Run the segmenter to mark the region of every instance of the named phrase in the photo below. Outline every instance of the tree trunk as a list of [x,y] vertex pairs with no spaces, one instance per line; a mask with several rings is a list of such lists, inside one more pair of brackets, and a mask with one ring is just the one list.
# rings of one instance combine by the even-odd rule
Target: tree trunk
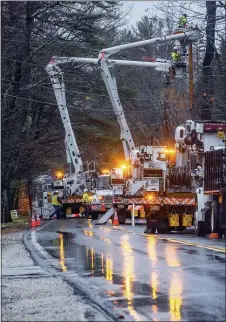
[[215,48],[215,37],[216,15],[216,1],[206,1],[206,7],[207,11],[206,16],[207,23],[206,28],[206,50],[203,62],[203,79],[204,93],[202,105],[201,110],[201,119],[206,120],[211,119],[211,99],[214,95],[214,83],[213,85],[214,80],[212,74],[212,63],[214,58]]

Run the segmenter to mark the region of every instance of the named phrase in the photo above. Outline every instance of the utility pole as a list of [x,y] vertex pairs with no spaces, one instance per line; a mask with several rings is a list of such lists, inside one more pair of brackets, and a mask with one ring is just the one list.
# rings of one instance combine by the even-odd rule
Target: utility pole
[[190,44],[188,49],[189,53],[189,108],[192,115],[193,113],[194,95],[194,89],[193,72],[193,55],[192,44]]

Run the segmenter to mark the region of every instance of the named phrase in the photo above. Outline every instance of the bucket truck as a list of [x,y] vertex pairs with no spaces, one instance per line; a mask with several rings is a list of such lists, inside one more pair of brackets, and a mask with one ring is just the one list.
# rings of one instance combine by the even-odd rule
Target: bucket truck
[[[91,173],[95,171],[95,165],[93,161],[83,163],[71,124],[67,107],[66,103],[65,86],[63,77],[63,73],[61,69],[57,60],[51,60],[46,69],[51,81],[55,95],[61,118],[64,126],[65,132],[65,145],[66,149],[67,161],[72,169],[72,173],[71,171],[70,174],[66,174],[61,180],[56,180],[53,184],[56,190],[62,189],[64,197],[63,202],[65,212],[69,204],[72,205],[72,212],[79,212],[78,209],[81,205],[82,202],[81,197],[84,188],[91,188]],[[86,171],[84,169],[86,164]]]
[[[225,233],[226,223],[226,152],[225,143],[226,123],[221,121],[196,121],[188,120],[182,125],[177,127],[175,132],[176,148],[177,150],[176,165],[169,173],[169,191],[173,193],[178,190],[185,194],[188,193],[196,195],[196,203],[191,214],[197,235],[202,236],[212,232],[221,235]],[[180,226],[183,219],[183,214],[179,211],[171,215],[176,227]],[[148,231],[153,230],[153,225],[150,217],[150,222],[146,222]]]
[[[187,207],[190,208],[194,203],[194,199],[190,196],[178,198],[178,194],[173,197],[167,195],[166,178],[168,162],[168,158],[166,154],[166,147],[144,146],[136,147],[126,120],[118,94],[116,81],[113,70],[116,61],[108,58],[113,54],[125,49],[141,47],[151,44],[155,44],[171,40],[177,41],[177,46],[185,46],[198,39],[198,33],[195,31],[188,31],[175,34],[161,38],[157,38],[108,48],[102,50],[99,55],[99,63],[101,67],[101,72],[114,110],[121,130],[121,137],[126,161],[130,162],[131,172],[131,178],[127,179],[125,188],[122,196],[113,198],[113,202],[114,210],[108,212],[110,217],[114,211],[117,212],[120,224],[125,222],[131,209],[139,211],[143,218],[149,213],[153,213],[161,217],[162,208],[171,203],[180,204],[188,203]],[[160,59],[153,62],[121,61],[121,66],[139,66],[151,68],[168,73],[172,66],[172,62],[166,60]],[[109,216],[104,216],[105,221]],[[166,229],[163,225],[161,229]]]

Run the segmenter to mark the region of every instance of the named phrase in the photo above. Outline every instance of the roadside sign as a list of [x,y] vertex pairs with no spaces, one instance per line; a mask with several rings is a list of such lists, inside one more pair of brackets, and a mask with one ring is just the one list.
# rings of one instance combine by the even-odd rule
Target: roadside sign
[[12,219],[17,219],[18,217],[17,210],[12,210],[10,211],[11,215],[11,219],[14,220]]

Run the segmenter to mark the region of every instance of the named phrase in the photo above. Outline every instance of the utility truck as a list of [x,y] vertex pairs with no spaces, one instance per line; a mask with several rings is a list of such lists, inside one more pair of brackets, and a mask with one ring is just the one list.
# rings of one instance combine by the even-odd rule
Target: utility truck
[[[116,80],[114,74],[114,66],[117,65],[116,60],[109,59],[110,56],[122,50],[139,47],[143,47],[147,45],[160,43],[171,40],[175,41],[175,44],[184,51],[185,47],[197,40],[199,36],[198,32],[194,30],[178,32],[172,35],[159,38],[151,39],[104,49],[99,53],[99,63],[101,67],[101,73],[103,78],[114,110],[121,130],[121,138],[125,156],[125,160],[129,163],[130,169],[130,177],[127,178],[123,194],[116,196],[113,193],[113,206],[103,218],[107,220],[114,212],[118,214],[119,223],[125,223],[129,216],[131,220],[131,213],[130,209],[144,219],[151,212],[161,217],[162,208],[173,204],[177,206],[180,204],[186,204],[187,209],[195,205],[195,200],[193,195],[182,195],[178,194],[170,195],[166,195],[166,177],[168,172],[168,168],[171,164],[168,157],[166,146],[144,146],[136,147],[125,117],[118,93]],[[177,77],[181,75],[180,67],[174,66],[171,60],[157,59],[153,62],[121,61],[121,66],[140,66],[148,68],[154,68],[159,71],[169,73],[173,66],[176,70]],[[161,228],[165,230],[165,224]]]
[[196,121],[188,120],[182,125],[177,127],[175,132],[176,150],[176,165],[169,170],[166,177],[166,190],[164,198],[174,200],[174,197],[180,195],[182,203],[165,205],[160,197],[160,213],[150,211],[147,217],[147,228],[145,232],[151,233],[158,229],[158,231],[169,231],[173,229],[181,230],[194,224],[197,236],[202,236],[208,233],[217,233],[222,235],[225,228],[225,216],[226,212],[225,203],[225,183],[226,179],[225,174],[225,138],[226,124],[222,122],[204,121]]

